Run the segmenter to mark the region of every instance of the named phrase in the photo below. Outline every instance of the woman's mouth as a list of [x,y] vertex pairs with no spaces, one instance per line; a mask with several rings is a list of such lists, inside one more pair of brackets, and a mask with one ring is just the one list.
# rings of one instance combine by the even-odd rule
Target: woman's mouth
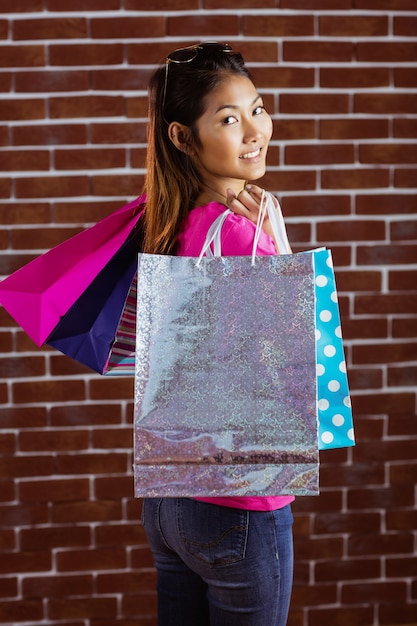
[[260,156],[261,150],[261,148],[258,148],[257,150],[250,152],[244,154],[239,157],[241,159],[254,159]]

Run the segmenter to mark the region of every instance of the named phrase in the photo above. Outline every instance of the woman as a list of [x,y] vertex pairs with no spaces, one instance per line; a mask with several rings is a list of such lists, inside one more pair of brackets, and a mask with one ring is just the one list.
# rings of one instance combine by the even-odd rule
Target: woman
[[[205,43],[172,52],[150,81],[149,140],[145,191],[147,200],[143,215],[144,251],[148,253],[199,256],[209,225],[228,207],[234,212],[226,218],[222,232],[222,254],[227,255],[247,255],[251,253],[261,194],[261,188],[246,182],[259,179],[265,173],[267,149],[272,133],[272,122],[244,64],[242,57],[225,44]],[[184,498],[144,499],[143,521],[153,553],[157,572],[159,626],[286,626],[291,591],[293,566],[291,496],[276,497]],[[257,249],[258,254],[279,254],[266,218]]]

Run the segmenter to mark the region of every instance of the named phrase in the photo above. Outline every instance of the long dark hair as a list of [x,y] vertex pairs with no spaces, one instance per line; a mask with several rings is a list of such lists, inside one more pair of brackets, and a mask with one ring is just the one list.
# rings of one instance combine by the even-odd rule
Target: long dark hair
[[193,206],[201,190],[201,177],[192,159],[187,153],[177,149],[168,136],[169,123],[176,121],[188,127],[191,140],[198,147],[199,139],[196,130],[196,123],[205,110],[207,96],[224,80],[232,74],[242,75],[252,79],[240,54],[231,52],[231,48],[217,44],[207,43],[191,48],[191,61],[167,62],[155,71],[149,83],[149,123],[145,186],[146,202],[143,218],[145,252],[167,254],[174,253],[178,234],[189,211]]

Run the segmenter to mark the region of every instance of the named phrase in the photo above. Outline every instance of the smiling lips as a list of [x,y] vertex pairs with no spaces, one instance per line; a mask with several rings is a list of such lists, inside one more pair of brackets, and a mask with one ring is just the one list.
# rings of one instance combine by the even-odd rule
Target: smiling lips
[[242,159],[252,159],[258,157],[260,154],[261,150],[259,147],[257,150],[250,152],[240,156],[239,158]]

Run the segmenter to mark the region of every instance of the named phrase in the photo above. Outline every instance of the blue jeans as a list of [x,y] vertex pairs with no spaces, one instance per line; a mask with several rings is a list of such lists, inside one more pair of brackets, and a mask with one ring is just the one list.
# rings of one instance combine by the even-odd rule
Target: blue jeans
[[158,626],[286,626],[292,586],[293,567],[292,515],[290,506],[274,511],[249,511],[220,506],[184,498],[157,498],[143,500],[143,522],[153,554],[157,573],[158,608]]

